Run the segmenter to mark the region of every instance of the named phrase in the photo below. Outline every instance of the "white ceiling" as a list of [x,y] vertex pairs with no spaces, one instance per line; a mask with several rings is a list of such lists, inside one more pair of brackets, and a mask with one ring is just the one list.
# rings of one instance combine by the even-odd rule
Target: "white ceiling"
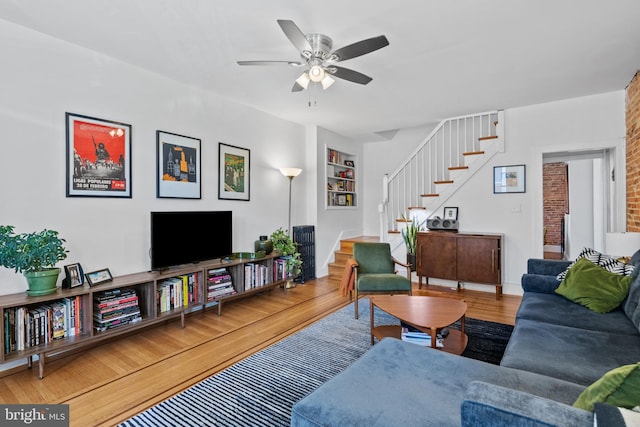
[[[640,67],[640,0],[326,0],[313,2],[301,0],[0,0],[0,18],[93,50],[254,107],[293,122],[318,125],[360,141],[377,141],[376,133],[434,123],[448,117],[509,108],[624,89]],[[337,79],[333,87],[292,93],[291,88],[302,69],[284,66],[238,66],[236,60],[300,60],[299,54],[276,23],[276,19],[291,19],[306,33],[322,33],[332,38],[334,49],[371,37],[385,34],[391,45],[372,53],[339,64],[374,77],[367,86]]]

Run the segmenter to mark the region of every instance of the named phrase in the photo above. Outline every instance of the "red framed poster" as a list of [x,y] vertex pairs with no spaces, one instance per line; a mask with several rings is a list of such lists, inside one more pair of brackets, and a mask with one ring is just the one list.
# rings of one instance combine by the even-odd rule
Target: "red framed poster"
[[117,122],[69,113],[66,113],[66,134],[67,138],[66,153],[67,158],[66,189],[66,197],[82,196],[89,197],[118,197],[131,198],[131,125]]

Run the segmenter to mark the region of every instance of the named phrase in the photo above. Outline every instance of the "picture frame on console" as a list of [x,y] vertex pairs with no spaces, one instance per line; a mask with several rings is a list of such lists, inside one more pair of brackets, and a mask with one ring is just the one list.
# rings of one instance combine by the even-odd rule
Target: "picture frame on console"
[[86,274],[85,276],[89,285],[94,286],[112,281],[113,278],[108,268],[95,271]]
[[102,119],[66,112],[66,197],[111,197],[132,198],[131,158],[131,125],[119,122]]
[[233,200],[250,201],[250,150],[235,146],[219,143],[219,184],[218,199],[225,200]]
[[445,207],[443,213],[443,219],[448,220],[457,220],[458,218],[458,207]]
[[508,166],[494,166],[494,194],[515,193],[526,193],[526,165],[510,165]]
[[62,287],[68,289],[84,285],[85,280],[83,270],[79,263],[75,263],[64,266],[65,276],[62,283]]
[[157,198],[201,199],[201,140],[197,138],[156,130],[156,143],[157,163],[156,168]]

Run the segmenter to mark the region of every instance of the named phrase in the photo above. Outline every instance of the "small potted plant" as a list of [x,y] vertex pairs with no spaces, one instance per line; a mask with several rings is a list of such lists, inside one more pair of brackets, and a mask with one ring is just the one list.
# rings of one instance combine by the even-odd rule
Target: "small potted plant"
[[58,231],[44,229],[40,232],[24,233],[18,234],[14,233],[14,226],[0,226],[0,266],[11,269],[24,275],[28,284],[28,295],[44,295],[55,292],[58,277],[61,269],[55,266],[56,263],[65,259],[68,251],[64,247],[65,240],[59,237]]
[[420,223],[413,217],[410,221],[404,214],[402,219],[405,224],[405,227],[401,231],[402,236],[406,246],[407,256],[407,263],[411,265],[411,271],[416,271],[416,256],[417,238],[417,234],[421,229],[424,222]]
[[302,262],[301,255],[298,251],[297,245],[293,241],[288,232],[279,228],[271,234],[270,239],[273,243],[273,249],[285,258],[285,264],[287,272],[287,276],[291,278],[287,282],[287,287],[293,287],[292,280],[294,278],[300,274],[302,270]]

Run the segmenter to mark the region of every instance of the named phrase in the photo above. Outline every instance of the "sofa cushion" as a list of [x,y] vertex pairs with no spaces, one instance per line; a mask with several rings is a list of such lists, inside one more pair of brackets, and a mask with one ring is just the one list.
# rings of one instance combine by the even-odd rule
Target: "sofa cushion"
[[630,286],[629,292],[627,298],[623,304],[623,308],[628,318],[632,321],[636,328],[640,331],[640,276],[635,277]]
[[552,324],[567,326],[589,330],[638,336],[639,332],[620,307],[605,314],[597,313],[571,301],[558,294],[549,294],[530,292],[525,292],[516,315],[516,319],[527,319]]
[[475,380],[490,382],[503,387],[511,388],[571,405],[585,387],[525,371],[510,369],[405,342],[392,338],[384,338],[345,370],[296,403],[292,408],[291,427],[360,425],[373,426],[457,426],[461,426],[460,407],[469,383]]
[[608,371],[617,367],[638,362],[640,358],[640,335],[635,336],[606,332],[594,331],[524,319],[518,319],[501,362],[501,366],[521,369],[588,386],[604,375]]
[[473,381],[466,390],[464,401],[461,406],[462,427],[506,427],[517,426],[538,427],[561,426],[578,426],[593,427],[593,413],[542,397],[480,381]]
[[633,263],[626,263],[618,261],[618,257],[603,254],[591,248],[584,248],[579,254],[575,261],[569,265],[566,269],[557,276],[558,280],[563,280],[568,272],[577,262],[583,258],[587,259],[595,264],[600,266],[610,272],[622,275],[629,276],[633,274],[635,269]]
[[618,307],[627,296],[632,279],[632,276],[622,276],[608,271],[585,258],[580,258],[567,273],[562,282],[554,292],[564,296],[570,300],[587,307],[590,309],[599,313],[606,313]]
[[586,388],[580,395],[573,406],[584,410],[593,411],[595,402],[605,403],[630,409],[640,404],[640,362],[619,367],[608,372],[602,377]]
[[629,410],[625,408],[621,408],[604,403],[595,403],[595,409],[594,426],[621,427],[630,426],[640,426],[640,412],[633,410]]

